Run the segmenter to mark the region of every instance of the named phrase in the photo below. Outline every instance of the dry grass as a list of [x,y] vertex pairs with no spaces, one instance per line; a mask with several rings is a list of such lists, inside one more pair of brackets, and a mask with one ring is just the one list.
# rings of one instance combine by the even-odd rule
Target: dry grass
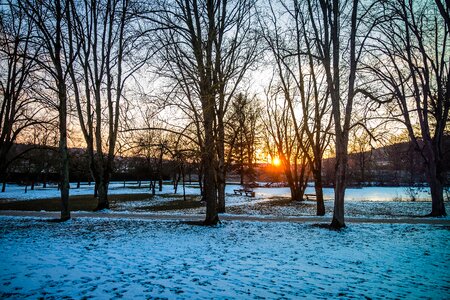
[[253,213],[278,215],[279,214],[278,210],[287,207],[293,207],[297,210],[302,211],[314,211],[316,204],[309,202],[292,201],[290,197],[279,197],[275,196],[267,199],[267,201],[252,204],[244,206],[236,206],[228,207],[227,210],[228,213],[237,214],[244,214]]
[[[153,196],[146,193],[140,193],[138,194],[114,194],[108,196],[111,209],[117,211],[125,210],[148,211],[153,211],[151,212],[191,209],[201,208],[206,205],[200,201],[202,196],[196,195],[186,195],[186,201],[181,194],[162,194],[157,196],[161,198],[166,198],[165,201],[152,204]],[[0,210],[44,211],[60,211],[61,205],[59,198],[46,198],[33,200],[6,202],[0,202]],[[298,208],[312,205],[301,202],[291,201],[290,198],[280,197],[274,197],[265,202],[253,204],[246,207],[237,206],[228,208],[226,212],[240,214],[247,213],[248,210],[269,213],[278,207],[285,207],[294,206]],[[69,206],[71,211],[93,211],[97,205],[97,199],[90,195],[79,195],[75,196],[70,196]],[[133,207],[126,207],[123,203],[133,201],[144,201]]]
[[199,196],[191,195],[187,195],[185,200],[183,200],[181,195],[181,199],[166,202],[159,205],[149,206],[140,207],[139,209],[141,210],[152,211],[162,211],[177,210],[190,209],[199,208],[205,205],[200,202],[201,197]]
[[[61,203],[60,198],[43,198],[45,199],[40,199],[21,201],[17,201],[2,203],[0,203],[0,210],[13,210],[36,211],[44,210],[47,211],[60,211],[61,207]],[[97,199],[90,195],[81,195],[77,196],[70,196],[69,207],[71,211],[93,211],[97,205]],[[112,207],[116,202],[135,201],[149,199],[152,197],[147,194],[123,194],[121,195],[109,195],[108,197]]]

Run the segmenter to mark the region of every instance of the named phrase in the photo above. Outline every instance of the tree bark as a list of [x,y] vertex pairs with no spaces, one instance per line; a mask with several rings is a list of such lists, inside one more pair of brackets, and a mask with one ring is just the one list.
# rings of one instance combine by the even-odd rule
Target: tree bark
[[215,173],[215,155],[213,123],[214,119],[214,99],[207,92],[202,100],[202,104],[204,120],[205,138],[205,142],[203,155],[204,173],[204,192],[203,197],[207,204],[206,207],[206,217],[204,223],[206,225],[216,225],[219,221],[217,210],[217,198]]
[[64,76],[62,68],[62,60],[60,56],[62,49],[62,29],[61,25],[63,12],[60,0],[55,2],[56,8],[56,23],[55,52],[54,64],[56,68],[58,92],[59,104],[59,136],[60,134],[59,148],[61,159],[61,220],[64,221],[70,219],[69,200],[69,157],[67,145],[67,90]]
[[220,213],[224,213],[226,212],[225,199],[225,190],[226,186],[225,177],[224,171],[223,171],[219,169],[219,171],[217,175],[217,191],[218,203],[217,212]]
[[323,195],[323,186],[322,182],[321,167],[320,169],[313,172],[314,179],[315,185],[315,189],[317,205],[316,216],[321,216],[325,215],[325,209]]
[[98,182],[97,188],[98,196],[98,202],[97,206],[94,211],[97,211],[105,209],[109,209],[108,192],[108,188],[109,184],[106,180],[102,179]]
[[[224,130],[225,130],[223,118],[224,114],[222,109],[219,108],[217,126],[218,124],[218,139],[216,142],[218,153],[218,161],[217,182],[218,204],[217,213],[225,213],[226,209],[225,204],[225,195],[226,177],[225,154],[225,144],[224,146],[225,138],[225,134]],[[221,94],[219,98],[223,98]],[[223,103],[223,99],[220,101]]]
[[335,192],[334,201],[334,208],[333,217],[331,225],[332,228],[339,229],[345,227],[344,216],[344,203],[346,184],[347,155],[346,143],[345,145],[342,141],[340,144],[336,143],[336,160],[335,179],[334,194]]
[[163,159],[164,149],[162,145],[161,146],[159,158],[158,165],[158,188],[159,192],[162,192],[163,180],[162,169]]
[[59,150],[61,158],[61,181],[60,185],[61,189],[61,220],[64,221],[70,219],[69,200],[69,158],[67,144],[67,100],[65,83],[62,81],[60,81],[58,91],[59,89],[59,98],[60,102],[59,109],[59,129],[60,133]]
[[304,191],[301,187],[296,184],[292,184],[294,185],[290,185],[291,196],[291,200],[294,201],[303,201]]
[[425,155],[427,156],[427,177],[429,184],[431,194],[432,204],[432,212],[428,215],[435,217],[447,216],[444,203],[443,190],[444,183],[442,171],[441,172],[442,168],[436,157],[432,151],[430,145],[427,146],[428,151],[425,151]]

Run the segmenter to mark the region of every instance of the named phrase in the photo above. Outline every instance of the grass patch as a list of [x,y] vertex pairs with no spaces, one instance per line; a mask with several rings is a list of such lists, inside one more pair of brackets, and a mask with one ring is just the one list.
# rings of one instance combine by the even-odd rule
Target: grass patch
[[248,214],[249,212],[253,214],[279,215],[280,215],[280,209],[287,207],[291,207],[296,208],[292,211],[314,212],[316,205],[315,203],[300,201],[292,201],[290,197],[273,196],[273,197],[268,198],[264,201],[243,206],[232,206],[227,208],[227,212],[234,214]]
[[279,197],[275,196],[267,199],[268,200],[257,204],[267,206],[289,206],[293,205],[297,203],[296,201],[292,201],[290,197]]
[[[182,193],[178,193],[176,194],[172,193],[169,193],[165,194],[158,194],[158,197],[167,199],[172,198],[178,198],[182,199],[183,197]],[[187,200],[193,199],[194,198],[196,199],[200,196],[196,195],[187,194],[186,197]]]
[[149,184],[145,185],[143,183],[140,187],[137,185],[127,185],[124,187],[122,186],[118,187],[113,188],[115,189],[139,189],[146,190],[150,191],[151,190],[148,185]]
[[[61,202],[60,198],[46,198],[44,199],[40,199],[0,203],[0,210],[13,210],[36,211],[44,210],[47,211],[61,211]],[[70,196],[69,205],[69,209],[72,211],[93,211],[97,205],[97,199],[90,195],[78,195],[76,196]],[[112,206],[115,202],[138,201],[152,198],[152,196],[148,194],[122,194],[120,195],[109,195],[108,198]]]
[[177,210],[190,209],[199,208],[205,206],[200,200],[201,200],[201,196],[191,195],[186,195],[186,200],[182,200],[182,196],[179,196],[181,199],[170,201],[156,205],[139,207],[138,209],[140,210],[151,211],[164,211]]

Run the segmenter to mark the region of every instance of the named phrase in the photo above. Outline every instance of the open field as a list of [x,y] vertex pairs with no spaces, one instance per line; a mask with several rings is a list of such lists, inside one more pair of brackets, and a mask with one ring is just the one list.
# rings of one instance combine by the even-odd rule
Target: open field
[[[186,200],[184,200],[181,186],[175,195],[171,185],[167,183],[163,186],[163,191],[152,195],[147,187],[143,185],[139,188],[136,183],[117,183],[110,184],[110,210],[116,212],[138,212],[178,214],[205,214],[205,206],[201,202],[198,185],[193,184],[185,186]],[[347,216],[354,217],[379,218],[392,218],[422,216],[428,214],[432,206],[425,190],[417,191],[419,201],[406,201],[407,197],[406,188],[378,187],[376,188],[348,189],[347,193],[348,197],[345,208]],[[316,205],[314,201],[295,202],[289,200],[289,188],[255,188],[256,197],[252,198],[234,194],[233,190],[239,187],[230,183],[226,188],[227,213],[235,215],[309,216],[315,215]],[[22,186],[10,185],[5,193],[0,193],[0,210],[59,211],[60,205],[57,188],[43,189],[39,187],[32,191],[28,190],[25,194]],[[93,186],[83,185],[78,189],[71,189],[70,208],[74,211],[92,211],[95,207],[97,202],[93,195]],[[326,216],[330,218],[333,208],[332,189],[325,189],[325,196]],[[308,187],[307,193],[313,192],[313,187]],[[446,202],[447,211],[450,211],[450,204]]]
[[110,191],[110,210],[92,213],[97,201],[92,195],[92,187],[86,186],[71,190],[72,219],[64,223],[50,222],[59,216],[59,202],[57,189],[38,189],[24,193],[22,187],[12,186],[7,193],[0,194],[0,248],[2,252],[0,263],[0,298],[63,298],[67,296],[75,298],[157,298],[180,299],[231,298],[235,299],[276,298],[295,299],[301,297],[320,299],[341,298],[418,298],[447,299],[450,292],[450,218],[419,218],[428,212],[432,204],[428,201],[400,201],[399,189],[388,188],[388,193],[396,199],[372,198],[384,191],[358,189],[349,193],[352,197],[346,202],[347,228],[337,232],[323,228],[331,219],[333,201],[328,197],[325,203],[327,212],[324,217],[315,217],[315,201],[291,202],[285,188],[255,189],[256,197],[252,198],[233,194],[234,185],[227,186],[227,213],[220,216],[222,222],[216,227],[194,226],[195,221],[204,219],[205,208],[196,185],[186,187],[186,201],[180,191],[176,195],[167,183],[161,192],[151,195],[147,188],[114,184]]
[[283,298],[292,299],[302,297],[319,299],[342,298],[376,299],[415,298],[447,299],[450,292],[450,232],[448,226],[437,225],[385,224],[354,224],[339,232],[318,228],[310,223],[225,221],[217,227],[192,226],[179,221],[90,218],[79,218],[63,223],[51,223],[32,218],[0,217],[0,245],[3,253],[0,262],[0,298],[62,298],[66,296],[77,298],[89,297],[112,298],[118,297],[131,298],[219,298],[250,299],[259,298]]

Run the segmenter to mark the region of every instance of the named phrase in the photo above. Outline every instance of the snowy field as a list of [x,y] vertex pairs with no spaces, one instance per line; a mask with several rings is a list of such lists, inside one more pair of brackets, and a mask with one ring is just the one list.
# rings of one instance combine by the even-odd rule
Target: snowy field
[[[410,200],[406,187],[365,187],[363,188],[346,188],[346,200],[351,201],[406,201]],[[31,190],[29,186],[25,193],[25,187],[14,184],[7,184],[6,192],[0,193],[0,199],[7,200],[29,200],[47,198],[56,198],[61,195],[56,186],[44,188],[40,185]],[[148,182],[143,182],[140,189],[136,182],[119,182],[111,182],[109,189],[109,194],[124,194],[151,193],[148,187]],[[255,188],[256,195],[256,199],[262,199],[275,196],[286,197],[290,197],[290,191],[288,187],[282,188]],[[70,195],[86,195],[93,194],[94,184],[89,185],[83,182],[80,188],[76,188],[76,183],[71,183]],[[415,188],[417,192],[417,201],[430,201],[429,188],[423,188],[419,189]],[[192,195],[200,194],[198,184],[187,184],[185,194]],[[157,190],[157,194],[166,194],[174,192],[173,187],[169,182],[164,182],[162,193]],[[324,188],[324,198],[329,199],[333,199],[334,193],[332,188]],[[233,190],[241,187],[236,184],[228,184],[226,187],[226,194],[234,194]],[[308,186],[305,193],[315,194],[314,187]],[[181,183],[178,187],[177,194],[181,195],[183,192]]]
[[[53,186],[47,186],[47,188],[43,188],[42,185],[37,185],[34,190],[30,190],[29,186],[25,193],[25,186],[21,186],[16,184],[8,184],[4,193],[0,193],[0,197],[3,201],[12,200],[29,200],[49,198],[56,198],[60,197],[60,192],[55,185]],[[123,182],[112,182],[109,187],[109,194],[132,194],[151,193],[148,187],[148,184],[142,184],[140,189],[136,182],[126,182],[125,187]],[[87,195],[93,195],[94,183],[90,185],[86,183],[81,184],[80,188],[76,188],[77,184],[75,183],[71,183],[70,196]],[[168,184],[164,184],[163,193],[173,192],[173,186]],[[190,193],[198,193],[198,189],[192,188],[187,191]],[[182,190],[179,187],[178,194]]]
[[[416,190],[417,201],[409,201],[408,189],[404,187],[367,187],[363,188],[347,188],[346,193],[346,201],[345,208],[347,217],[392,218],[427,215],[431,210],[431,200],[427,190],[422,188]],[[235,194],[233,190],[241,187],[235,184],[228,184],[226,188],[226,199],[227,213],[245,215],[305,216],[316,214],[316,206],[314,201],[296,202],[280,205],[273,203],[281,199],[288,199],[290,195],[289,188],[255,188],[256,197],[252,198]],[[110,186],[110,195],[127,194],[149,194],[148,198],[137,197],[135,200],[112,203],[112,212],[118,211],[123,212],[142,212],[149,213],[149,207],[163,205],[176,200],[180,200],[183,192],[181,184],[179,185],[177,195],[174,194],[173,186],[166,181],[161,192],[157,191],[153,198],[147,184],[143,182],[140,188],[136,182],[126,182],[125,187],[123,182],[113,182]],[[29,188],[26,194],[23,186],[13,185],[8,185],[5,193],[0,193],[0,202],[21,201],[50,198],[58,198],[60,194],[56,187],[43,188],[39,185],[32,192]],[[326,217],[331,217],[333,209],[333,189],[325,187],[324,192],[326,212]],[[174,214],[205,214],[205,207],[198,208],[160,211],[159,213]],[[79,188],[72,188],[69,193],[74,196],[81,195],[93,195],[93,185],[89,186],[85,183]],[[188,184],[185,190],[186,195],[195,196],[200,201],[198,184]],[[313,187],[308,187],[305,193],[314,193]],[[450,211],[450,201],[445,203],[447,211]],[[77,187],[72,182],[71,187]]]
[[444,226],[426,225],[353,224],[339,233],[308,224],[251,222],[225,222],[216,227],[199,227],[171,221],[157,221],[90,219],[77,219],[62,223],[49,223],[42,220],[26,218],[0,217],[0,248],[3,256],[0,262],[0,298],[85,298],[137,298],[202,299],[221,298],[236,299],[279,298],[292,299],[303,297],[318,299],[346,298],[371,299],[417,298],[450,299],[450,230]]

